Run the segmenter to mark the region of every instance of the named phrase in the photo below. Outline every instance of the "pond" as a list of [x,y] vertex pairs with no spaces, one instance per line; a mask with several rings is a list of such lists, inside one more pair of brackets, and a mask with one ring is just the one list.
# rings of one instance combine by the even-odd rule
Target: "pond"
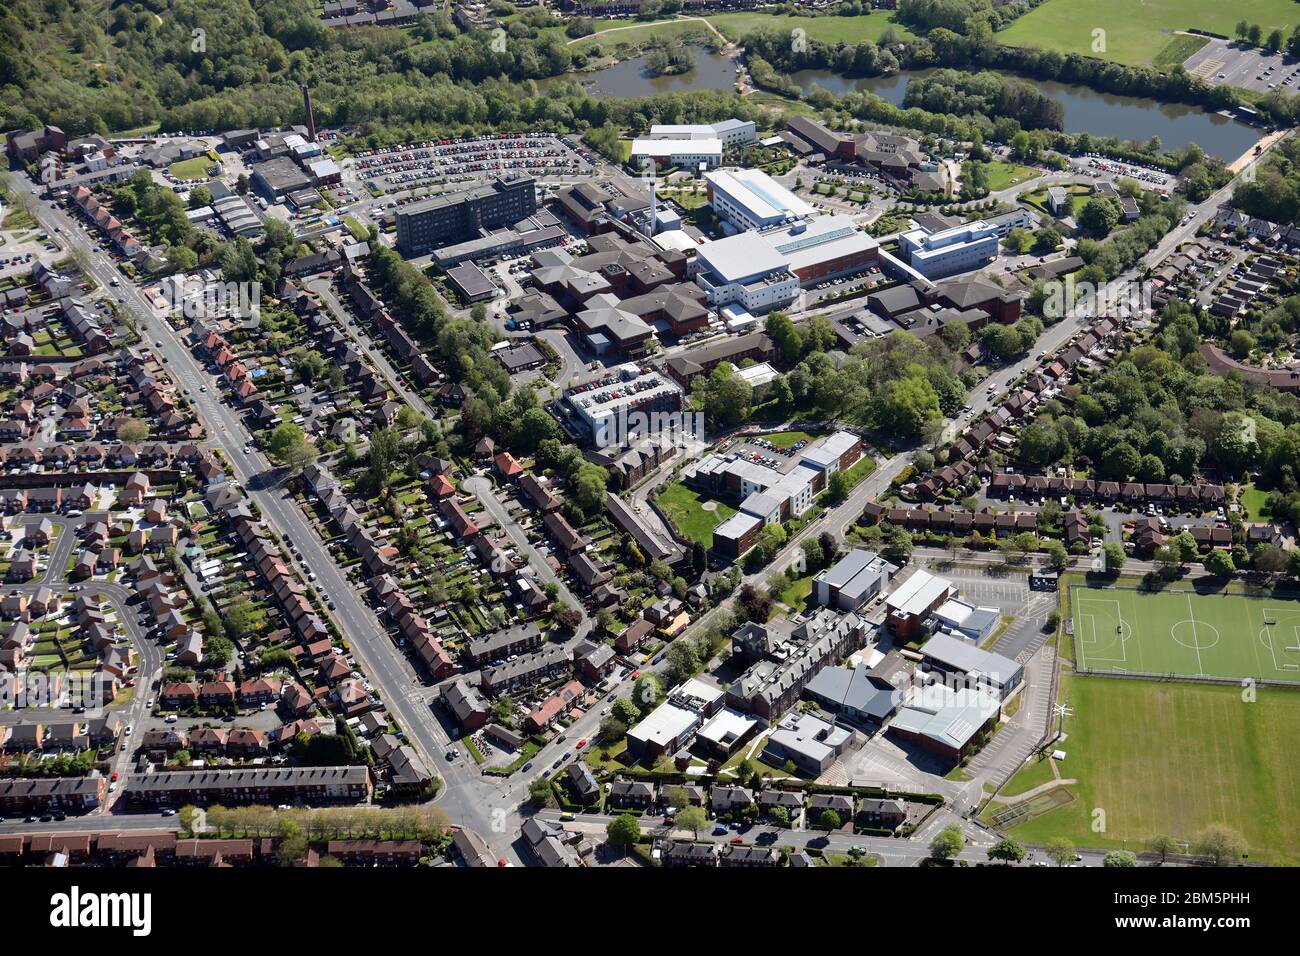
[[[1141,98],[1101,93],[1086,87],[1050,81],[1032,81],[1034,86],[1064,106],[1064,131],[1142,141],[1158,135],[1165,149],[1177,149],[1195,141],[1208,154],[1232,161],[1250,148],[1262,134],[1251,126],[1228,117],[1189,106],[1163,103]],[[913,71],[875,78],[850,78],[825,70],[804,70],[790,74],[790,78],[806,91],[817,85],[836,95],[854,91],[867,91],[901,106],[910,77],[928,77],[934,70]]]
[[638,56],[595,71],[571,74],[538,82],[542,88],[561,79],[576,79],[594,96],[623,97],[640,97],[663,93],[696,90],[733,90],[736,84],[737,66],[733,60],[698,46],[692,46],[691,51],[694,62],[693,68],[685,73],[667,76],[654,76],[647,69],[647,56]]

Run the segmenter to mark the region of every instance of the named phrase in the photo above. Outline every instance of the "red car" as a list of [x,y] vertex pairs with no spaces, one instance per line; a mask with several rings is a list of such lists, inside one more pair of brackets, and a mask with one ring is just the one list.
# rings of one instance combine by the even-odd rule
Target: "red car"
[[579,741],[576,745],[576,749],[582,749],[589,741],[585,738]]
[[118,774],[115,770],[111,775],[110,780],[112,782],[116,782],[118,779]]
[[744,842],[742,837],[733,837],[729,842],[732,844],[741,844]]

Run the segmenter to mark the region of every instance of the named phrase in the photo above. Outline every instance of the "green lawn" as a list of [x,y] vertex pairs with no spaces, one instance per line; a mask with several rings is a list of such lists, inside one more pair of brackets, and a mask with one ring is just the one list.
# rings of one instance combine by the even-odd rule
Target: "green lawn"
[[566,37],[572,49],[579,49],[594,44],[599,44],[604,52],[609,53],[619,43],[641,45],[653,39],[660,40],[697,35],[704,36],[708,28],[696,21],[661,21],[639,22],[632,20],[596,20],[597,31],[608,30],[615,31],[602,35],[593,35],[574,41]]
[[[1300,19],[1300,12],[1293,0],[1244,0],[1228,5],[1212,0],[1049,0],[1019,18],[996,37],[1003,45],[1036,47],[1103,58],[1130,65],[1167,65],[1176,52],[1191,46],[1172,32],[1195,28],[1234,37],[1236,23],[1242,19],[1260,26],[1265,37],[1276,27],[1288,36]],[[1104,49],[1093,49],[1098,38],[1097,30],[1104,30]],[[1166,55],[1163,50],[1174,41],[1180,45]]]
[[1150,674],[1207,675],[1231,678],[1253,678],[1300,683],[1300,601],[1272,597],[1256,598],[1238,594],[1198,594],[1180,589],[1155,593],[1119,588],[1091,588],[1075,585],[1070,592],[1076,656],[1080,670]]
[[780,448],[790,448],[802,440],[811,442],[814,436],[804,431],[785,431],[760,436]]
[[352,216],[345,216],[343,222],[345,227],[353,238],[358,241],[363,241],[367,240],[369,233],[367,228],[358,220]]
[[1268,496],[1268,492],[1261,490],[1251,483],[1242,488],[1238,501],[1244,513],[1242,518],[1247,521],[1256,522],[1265,521],[1264,509]]
[[795,581],[780,594],[780,601],[788,607],[797,612],[805,611],[810,601],[814,576],[810,574]]
[[[1087,184],[1069,184],[1064,187],[1070,193],[1073,212],[1073,216],[1077,218],[1086,204],[1092,197],[1092,187]],[[1019,201],[1034,208],[1050,219],[1052,215],[1047,206],[1047,188],[1042,188],[1018,195]]]
[[1169,70],[1184,63],[1188,58],[1210,42],[1208,37],[1180,34],[1171,38],[1154,58],[1151,65],[1160,70]]
[[169,171],[179,179],[197,179],[206,178],[207,170],[214,162],[208,155],[204,154],[190,159],[176,163],[169,167]]
[[[1141,849],[1152,836],[1161,834],[1191,842],[1209,824],[1226,823],[1244,834],[1253,860],[1292,865],[1300,864],[1300,765],[1294,759],[1294,741],[1300,729],[1300,692],[1263,688],[1255,702],[1244,703],[1240,687],[1120,680],[1063,674],[1059,698],[1068,702],[1072,715],[1066,718],[1066,760],[1059,765],[1062,776],[1080,781],[1069,789],[1077,799],[1008,830],[1014,839],[1037,843],[1062,834],[1079,845]],[[1042,774],[1032,762],[1008,784],[1011,793],[1028,789],[1020,778]],[[1105,832],[1093,832],[1094,809],[1105,812]]]
[[999,795],[1008,797],[1018,795],[1055,779],[1051,767],[1052,761],[1046,757],[1040,759],[1034,757],[999,791]]
[[844,475],[850,489],[854,487],[874,471],[876,464],[875,459],[865,454],[859,461],[845,471]]
[[1019,164],[995,161],[988,164],[988,187],[991,192],[997,192],[1027,181],[1037,176],[1041,175],[1041,171]]
[[820,117],[820,111],[810,104],[763,90],[756,90],[745,98],[747,102],[770,110],[813,118]]
[[[717,526],[736,513],[736,509],[722,502],[704,498],[680,482],[672,482],[664,487],[657,499],[659,505],[675,524],[679,532],[692,541],[701,543],[707,548],[712,546],[712,533]],[[706,510],[703,506],[707,502],[717,506],[712,510]]]

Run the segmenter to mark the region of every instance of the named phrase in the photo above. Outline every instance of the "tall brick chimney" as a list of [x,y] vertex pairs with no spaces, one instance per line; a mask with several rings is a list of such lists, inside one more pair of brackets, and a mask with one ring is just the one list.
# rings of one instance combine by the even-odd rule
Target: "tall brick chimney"
[[310,92],[308,86],[304,83],[302,87],[303,98],[308,141],[314,142],[316,138],[316,130]]

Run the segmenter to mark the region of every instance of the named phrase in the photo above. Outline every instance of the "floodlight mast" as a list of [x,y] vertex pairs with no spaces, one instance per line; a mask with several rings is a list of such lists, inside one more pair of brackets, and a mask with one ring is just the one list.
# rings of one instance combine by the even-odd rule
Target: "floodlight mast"
[[1068,701],[1061,703],[1053,704],[1053,710],[1058,719],[1057,733],[1054,740],[1059,740],[1064,734],[1064,723],[1065,717],[1073,715],[1073,711],[1069,707]]

